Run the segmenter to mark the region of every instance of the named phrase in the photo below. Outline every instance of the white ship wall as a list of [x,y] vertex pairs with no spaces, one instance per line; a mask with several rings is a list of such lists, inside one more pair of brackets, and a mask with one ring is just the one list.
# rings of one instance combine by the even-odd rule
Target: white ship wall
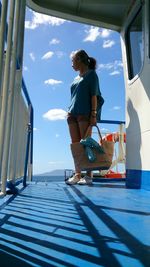
[[124,26],[124,28],[121,34],[122,38],[122,54],[123,58],[124,72],[126,92],[126,132],[127,136],[126,153],[127,187],[139,188],[144,187],[142,188],[150,189],[150,61],[149,54],[150,56],[149,31],[149,11],[148,0],[143,7],[143,31],[144,51],[143,49],[144,57],[143,64],[139,74],[134,77],[130,80],[128,75],[129,71],[127,56],[127,51],[125,43],[125,32],[127,27],[132,20],[137,10],[137,7],[131,12]]

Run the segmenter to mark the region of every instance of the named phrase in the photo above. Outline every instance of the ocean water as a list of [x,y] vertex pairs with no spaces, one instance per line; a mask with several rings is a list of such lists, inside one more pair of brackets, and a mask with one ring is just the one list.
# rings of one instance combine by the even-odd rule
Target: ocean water
[[64,181],[65,179],[65,177],[63,176],[41,176],[35,175],[34,177],[33,175],[32,181],[35,182],[49,182],[60,181]]

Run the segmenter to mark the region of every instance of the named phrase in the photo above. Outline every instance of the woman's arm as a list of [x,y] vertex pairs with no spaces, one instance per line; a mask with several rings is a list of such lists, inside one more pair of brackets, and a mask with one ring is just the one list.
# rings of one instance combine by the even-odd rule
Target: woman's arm
[[91,107],[92,107],[91,111],[91,115],[90,120],[91,125],[96,125],[97,119],[96,121],[97,111],[97,97],[95,94],[93,97],[92,95],[91,103]]

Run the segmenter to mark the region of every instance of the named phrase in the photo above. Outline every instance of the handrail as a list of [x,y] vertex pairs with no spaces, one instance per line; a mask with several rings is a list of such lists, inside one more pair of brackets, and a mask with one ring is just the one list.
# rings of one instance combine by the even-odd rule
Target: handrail
[[23,77],[22,80],[22,89],[23,91],[28,104],[29,105],[33,106],[32,105],[31,102],[27,89],[24,79]]
[[106,123],[111,124],[125,124],[125,121],[113,120],[101,120],[100,123],[105,123],[108,124]]

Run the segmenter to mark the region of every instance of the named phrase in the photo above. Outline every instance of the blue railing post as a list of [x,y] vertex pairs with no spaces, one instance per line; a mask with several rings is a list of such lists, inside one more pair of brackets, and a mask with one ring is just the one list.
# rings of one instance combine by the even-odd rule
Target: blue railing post
[[[22,80],[22,89],[27,101],[29,107],[30,113],[30,117],[27,130],[28,131],[27,136],[26,154],[25,157],[24,174],[23,181],[23,185],[26,186],[27,171],[28,167],[28,161],[30,161],[30,164],[32,168],[33,158],[33,108],[28,94],[27,89],[23,78]],[[32,169],[31,171],[31,181],[32,179]],[[30,156],[29,154],[30,151]]]

